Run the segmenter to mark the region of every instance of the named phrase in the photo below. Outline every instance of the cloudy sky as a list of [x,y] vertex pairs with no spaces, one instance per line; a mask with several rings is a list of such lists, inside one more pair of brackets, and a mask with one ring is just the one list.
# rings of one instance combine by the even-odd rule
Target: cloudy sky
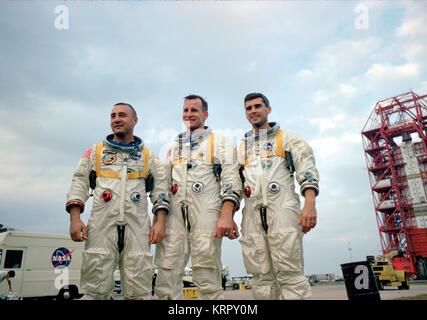
[[[117,2],[113,1],[37,2],[18,1],[0,3],[0,157],[3,169],[0,178],[0,222],[21,230],[55,233],[68,233],[68,218],[64,205],[72,173],[82,153],[89,145],[100,142],[109,131],[109,114],[111,106],[118,101],[126,101],[135,106],[141,118],[135,134],[143,137],[147,145],[163,159],[169,141],[182,129],[181,114],[182,98],[191,92],[202,95],[209,101],[210,115],[207,124],[214,128],[237,135],[249,128],[244,116],[242,99],[246,93],[256,91],[266,93],[274,109],[270,119],[292,130],[309,142],[314,149],[321,177],[321,191],[317,201],[318,225],[304,240],[306,273],[340,273],[340,264],[350,261],[349,243],[353,261],[380,253],[380,244],[360,133],[377,101],[412,90],[419,94],[427,93],[427,1],[334,2],[286,1],[209,1]],[[238,241],[224,240],[223,262],[235,276],[245,274]]]

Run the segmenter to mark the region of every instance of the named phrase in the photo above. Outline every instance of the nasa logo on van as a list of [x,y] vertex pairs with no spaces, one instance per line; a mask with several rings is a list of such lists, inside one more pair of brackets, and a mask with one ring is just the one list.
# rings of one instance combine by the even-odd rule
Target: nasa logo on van
[[51,261],[54,268],[61,269],[67,268],[70,264],[72,259],[72,255],[73,251],[68,250],[67,248],[62,247],[55,250],[52,255]]

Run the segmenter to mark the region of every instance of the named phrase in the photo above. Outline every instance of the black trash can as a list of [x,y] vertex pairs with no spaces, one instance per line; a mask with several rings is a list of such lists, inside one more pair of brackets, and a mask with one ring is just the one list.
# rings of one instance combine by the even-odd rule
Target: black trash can
[[345,283],[347,294],[349,300],[366,300],[377,301],[381,300],[377,284],[376,278],[372,270],[371,261],[361,261],[357,262],[342,264],[341,263],[341,267]]

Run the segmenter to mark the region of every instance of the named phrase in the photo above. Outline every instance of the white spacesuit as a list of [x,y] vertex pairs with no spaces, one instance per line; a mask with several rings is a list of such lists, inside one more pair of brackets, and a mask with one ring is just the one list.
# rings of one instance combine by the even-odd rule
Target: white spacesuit
[[239,207],[241,188],[241,183],[238,172],[238,165],[234,158],[235,151],[232,145],[222,136],[213,133],[210,129],[206,128],[191,135],[182,134],[178,136],[168,153],[169,163],[171,171],[171,210],[168,216],[166,229],[167,237],[157,246],[155,264],[159,268],[156,286],[156,293],[160,299],[179,299],[182,295],[182,288],[184,269],[191,254],[192,268],[192,279],[200,291],[199,299],[222,299],[221,274],[222,269],[221,258],[221,238],[215,238],[214,234],[221,211],[222,203],[226,200],[231,200]]
[[318,185],[319,179],[312,150],[309,145],[289,131],[280,129],[279,124],[270,123],[271,129],[257,136],[251,131],[246,134],[238,150],[238,158],[243,167],[245,204],[242,214],[242,234],[241,243],[246,271],[253,275],[252,290],[255,299],[303,299],[311,296],[311,291],[308,281],[303,272],[303,235],[300,224],[301,211],[299,195],[295,192],[294,173],[302,194],[309,188],[314,189],[317,195],[319,191]]
[[[87,225],[87,239],[85,245],[81,275],[81,286],[86,299],[108,299],[112,292],[114,286],[113,273],[118,265],[120,269],[121,281],[125,298],[130,299],[150,299],[153,267],[153,258],[150,252],[149,239],[151,224],[147,211],[147,194],[150,194],[154,214],[160,209],[169,210],[168,185],[165,167],[143,144],[140,138],[134,136],[135,142],[131,145],[126,145],[112,141],[113,135],[109,135],[104,142],[90,147],[83,155],[73,176],[71,187],[68,193],[66,208],[69,213],[72,206],[79,206],[83,212],[85,204],[89,197],[90,175],[96,174],[96,188],[92,184],[93,192],[93,209]],[[153,177],[155,179],[150,193],[146,189]]]

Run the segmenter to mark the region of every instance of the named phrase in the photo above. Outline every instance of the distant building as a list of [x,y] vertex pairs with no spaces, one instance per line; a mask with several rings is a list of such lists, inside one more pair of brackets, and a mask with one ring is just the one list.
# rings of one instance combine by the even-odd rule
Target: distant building
[[335,281],[336,276],[334,275],[336,274],[314,274],[310,275],[311,282],[330,282]]

